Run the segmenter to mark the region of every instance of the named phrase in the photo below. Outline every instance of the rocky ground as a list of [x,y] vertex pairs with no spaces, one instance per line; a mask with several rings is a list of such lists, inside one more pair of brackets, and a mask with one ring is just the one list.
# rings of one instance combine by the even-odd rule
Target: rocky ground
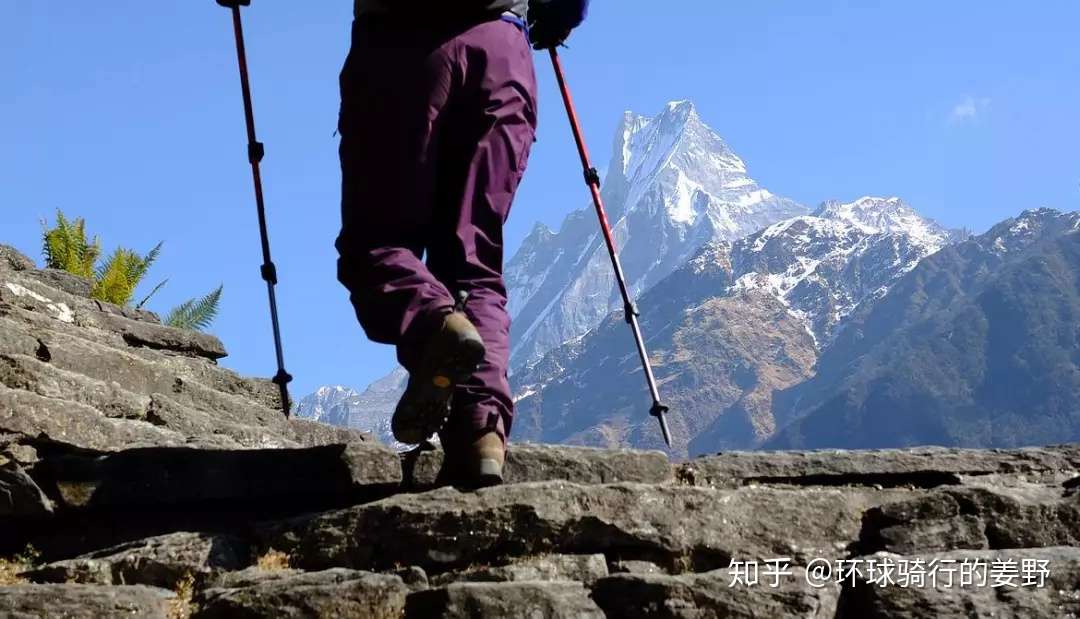
[[281,417],[271,383],[239,377],[215,363],[226,351],[214,337],[162,327],[154,316],[91,301],[85,281],[41,269],[11,250],[0,247],[0,557],[0,617],[53,617],[1059,617],[1080,615],[1080,445],[1006,450],[921,449],[848,451],[729,452],[673,465],[661,452],[514,445],[509,455],[507,485],[475,492],[434,487],[442,456],[437,450],[399,455],[362,434]]

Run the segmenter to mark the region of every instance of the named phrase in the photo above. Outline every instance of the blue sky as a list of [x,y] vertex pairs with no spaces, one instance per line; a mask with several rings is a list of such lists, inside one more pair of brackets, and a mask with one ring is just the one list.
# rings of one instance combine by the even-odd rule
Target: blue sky
[[[830,197],[849,200],[865,194],[898,195],[944,224],[980,230],[1029,206],[1075,209],[1080,195],[1080,49],[1074,44],[1080,4],[1061,0],[1031,4],[974,2],[757,2],[594,0],[591,19],[575,33],[564,59],[597,164],[605,165],[614,128],[624,109],[652,115],[669,99],[692,99],[703,116],[747,162],[751,175],[772,191],[812,206]],[[5,0],[0,3],[0,240],[39,258],[40,219],[61,208],[70,215],[86,217],[107,248],[120,244],[145,250],[164,239],[164,253],[152,275],[170,280],[151,307],[160,311],[224,283],[224,309],[214,328],[232,354],[223,363],[246,374],[271,375],[274,368],[264,287],[258,275],[259,251],[229,13],[210,0],[176,2]],[[334,274],[339,188],[336,154],[337,74],[347,51],[351,1],[300,2],[256,1],[244,12],[259,134],[267,146],[264,174],[289,370],[296,376],[294,391],[302,395],[322,384],[364,385],[393,367],[392,350],[366,343]],[[556,227],[567,212],[588,203],[546,56],[536,56],[541,91],[539,139],[506,232],[512,251],[537,220]]]

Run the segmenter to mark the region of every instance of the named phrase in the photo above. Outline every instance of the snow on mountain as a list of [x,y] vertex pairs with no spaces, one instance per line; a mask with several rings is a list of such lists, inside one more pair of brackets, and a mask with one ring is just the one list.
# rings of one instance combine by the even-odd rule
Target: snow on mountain
[[[814,214],[789,218],[736,241],[712,242],[640,298],[642,328],[650,337],[650,351],[665,400],[672,406],[671,424],[676,456],[716,448],[748,449],[771,435],[778,427],[771,411],[772,393],[792,386],[812,375],[814,362],[856,308],[882,297],[904,274],[948,243],[952,234],[895,198],[864,198],[849,204],[828,202]],[[514,422],[517,434],[526,440],[612,446],[663,447],[653,421],[644,412],[640,366],[620,315],[616,312],[592,331],[553,350],[512,377],[520,420]]]
[[[703,122],[690,101],[670,102],[656,117],[645,117],[627,111],[616,134],[602,194],[632,292],[640,293],[671,273],[708,242],[740,238],[772,223],[807,211],[799,204],[772,194],[747,175],[746,165],[715,132]],[[591,206],[568,214],[558,232],[538,224],[506,266],[510,313],[514,320],[511,366],[517,367],[539,358],[545,352],[587,332],[621,304],[607,255]]]
[[298,418],[338,425],[347,425],[347,419],[336,419],[338,405],[348,398],[359,395],[354,389],[342,386],[323,386],[313,393],[301,399],[297,403],[294,414]]
[[371,384],[362,393],[350,388],[338,386],[321,387],[315,392],[299,400],[295,413],[297,417],[350,428],[372,433],[377,439],[393,448],[403,450],[408,447],[395,441],[390,426],[390,417],[407,381],[407,373],[399,367],[383,378]]
[[763,290],[786,304],[792,314],[801,319],[819,344],[831,337],[834,328],[862,302],[884,295],[890,283],[915,267],[920,260],[936,252],[949,243],[953,233],[919,214],[899,198],[864,197],[851,203],[825,202],[812,215],[793,218],[775,224],[733,244],[730,257],[736,279],[732,287],[736,291]]
[[837,201],[826,201],[813,214],[819,217],[844,222],[857,227],[870,234],[898,232],[910,236],[917,242],[930,246],[943,246],[951,237],[952,233],[931,220],[923,217],[898,197],[882,198],[865,196],[851,203],[841,203]]

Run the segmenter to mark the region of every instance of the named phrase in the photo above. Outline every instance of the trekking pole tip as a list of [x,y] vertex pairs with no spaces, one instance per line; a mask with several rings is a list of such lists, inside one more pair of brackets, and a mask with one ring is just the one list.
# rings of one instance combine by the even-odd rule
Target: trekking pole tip
[[662,434],[666,444],[669,448],[672,447],[672,439],[665,415],[669,410],[670,408],[658,402],[655,402],[650,410],[650,414],[656,417],[660,425]]

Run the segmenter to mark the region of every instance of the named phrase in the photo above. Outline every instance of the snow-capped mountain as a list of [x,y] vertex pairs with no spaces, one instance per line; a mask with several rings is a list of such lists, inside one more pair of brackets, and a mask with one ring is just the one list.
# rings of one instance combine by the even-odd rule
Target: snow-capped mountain
[[295,413],[296,417],[359,430],[371,433],[381,442],[394,448],[403,449],[407,447],[394,441],[390,425],[390,418],[398,399],[403,391],[407,378],[407,373],[399,367],[385,377],[373,383],[362,393],[344,386],[325,386],[298,401]]
[[[664,395],[673,409],[671,420],[677,455],[701,449],[753,447],[778,429],[771,413],[771,394],[810,378],[819,351],[855,309],[882,296],[896,280],[948,243],[952,234],[895,198],[863,198],[851,203],[827,202],[812,215],[789,218],[736,241],[711,243],[641,297],[642,320]],[[584,336],[561,346],[513,377],[517,387],[517,436],[537,441],[647,447],[662,446],[652,420],[644,414],[645,398],[639,365],[618,313]]]
[[[690,101],[670,102],[656,117],[645,117],[627,111],[616,134],[602,193],[631,290],[638,294],[667,276],[708,242],[737,239],[777,221],[807,212],[801,205],[770,193],[747,175],[746,165],[714,131],[705,125]],[[511,366],[516,368],[538,359],[547,351],[590,330],[621,304],[593,209],[588,206],[567,216],[557,233],[538,223],[506,267],[510,311],[514,321]]]
[[988,232],[951,245],[924,260],[892,285],[886,297],[857,309],[818,360],[815,377],[775,396],[773,414],[785,427],[763,446],[767,448],[870,448],[928,444],[973,447],[1008,447],[1077,441],[1080,433],[1080,308],[1080,213],[1042,209],[1028,210],[991,228]]
[[812,215],[797,217],[779,222],[734,243],[728,257],[735,280],[733,290],[762,290],[782,301],[793,315],[804,322],[816,341],[823,343],[829,339],[835,326],[867,299],[878,298],[886,292],[890,283],[916,266],[919,261],[941,249],[953,239],[955,233],[924,217],[898,198],[863,197],[851,203],[825,202]]

